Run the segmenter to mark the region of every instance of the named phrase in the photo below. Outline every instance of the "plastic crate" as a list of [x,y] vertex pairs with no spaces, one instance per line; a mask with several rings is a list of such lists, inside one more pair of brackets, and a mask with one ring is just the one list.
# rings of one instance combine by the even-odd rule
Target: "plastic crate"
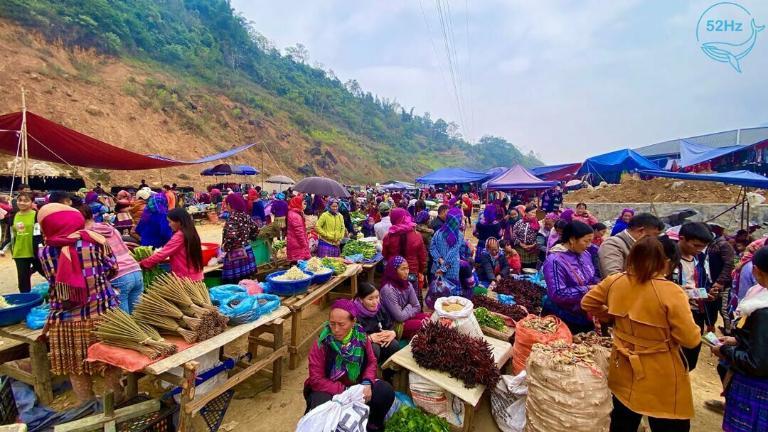
[[12,390],[10,380],[8,377],[2,376],[0,379],[0,425],[5,425],[15,423],[18,416],[18,412]]
[[[173,402],[171,406],[166,403],[162,403],[159,411],[131,419],[117,424],[117,431],[122,432],[172,432],[176,430],[173,420],[174,415],[178,410],[178,405]],[[118,408],[128,406],[152,399],[145,395],[139,395],[131,399],[120,404]]]

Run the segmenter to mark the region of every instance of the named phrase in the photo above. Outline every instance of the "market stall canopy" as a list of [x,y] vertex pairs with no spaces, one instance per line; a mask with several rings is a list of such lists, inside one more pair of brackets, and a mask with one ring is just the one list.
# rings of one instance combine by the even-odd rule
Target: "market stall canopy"
[[697,165],[708,162],[720,157],[740,151],[749,149],[760,143],[754,144],[750,146],[736,145],[718,148],[714,148],[701,144],[685,140],[681,140],[680,145],[680,166],[684,168]]
[[397,181],[393,181],[380,185],[379,187],[386,190],[413,190],[417,189],[415,185],[410,183]]
[[748,187],[752,187],[764,189],[768,189],[768,177],[749,171],[741,170],[727,172],[703,174],[675,172],[656,170],[639,170],[641,174],[657,177],[671,178],[685,180],[718,182]]
[[269,183],[280,184],[291,185],[296,184],[294,180],[286,176],[282,175],[276,175],[268,178],[265,181]]
[[461,168],[443,168],[416,179],[416,182],[422,184],[429,184],[433,185],[438,184],[462,184],[478,182],[482,182],[490,178],[488,174],[481,172],[472,171]]
[[545,189],[553,187],[557,185],[558,181],[545,181],[538,178],[526,169],[520,165],[516,165],[494,178],[483,184],[484,188],[490,190],[512,190],[535,189]]
[[588,174],[592,177],[592,182],[597,183],[604,181],[610,183],[619,183],[622,172],[632,172],[640,170],[657,170],[659,166],[632,150],[628,149],[622,149],[586,159],[579,170],[577,174],[581,176]]
[[489,178],[493,178],[505,172],[510,168],[507,167],[495,167],[486,171],[486,174],[490,176]]
[[206,176],[215,176],[238,175],[255,175],[259,174],[259,170],[253,167],[245,165],[218,164],[216,166],[206,169],[201,172],[201,175]]
[[349,194],[343,186],[334,180],[322,177],[308,177],[298,182],[292,189],[299,192],[343,198],[348,198]]
[[567,163],[569,164],[564,164],[545,166],[536,167],[529,170],[535,176],[543,180],[569,180],[573,178],[581,167],[582,163]]
[[[255,145],[248,144],[217,154],[192,161],[180,161],[157,155],[144,155],[126,150],[88,136],[27,111],[26,118],[29,158],[32,159],[57,163],[65,163],[75,166],[91,168],[118,170],[133,170],[152,169],[212,162],[234,155]],[[22,112],[0,115],[0,152],[16,156],[19,145],[22,121]]]

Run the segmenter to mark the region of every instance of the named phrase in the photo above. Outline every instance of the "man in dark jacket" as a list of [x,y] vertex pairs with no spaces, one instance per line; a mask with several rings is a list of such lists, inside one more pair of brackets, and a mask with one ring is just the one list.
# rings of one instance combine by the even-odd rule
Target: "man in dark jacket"
[[711,323],[715,322],[718,309],[723,319],[723,334],[729,335],[731,328],[731,321],[728,309],[728,302],[732,283],[732,279],[731,275],[735,266],[734,260],[735,254],[733,247],[724,237],[724,228],[718,224],[710,223],[709,227],[715,237],[708,247],[706,251],[709,267],[709,272],[712,283],[708,290],[709,292],[711,301],[706,302],[707,315],[711,317]]
[[488,239],[486,246],[478,258],[477,266],[477,271],[478,279],[483,283],[488,284],[493,281],[497,281],[504,277],[508,277],[510,271],[508,262],[503,252],[500,252],[499,242],[495,239]]

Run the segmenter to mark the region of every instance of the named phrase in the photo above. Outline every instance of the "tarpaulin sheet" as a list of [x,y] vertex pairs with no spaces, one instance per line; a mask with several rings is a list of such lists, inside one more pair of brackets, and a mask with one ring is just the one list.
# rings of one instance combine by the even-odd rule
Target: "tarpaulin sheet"
[[579,171],[577,175],[592,174],[594,182],[605,181],[609,183],[619,183],[622,172],[631,172],[639,170],[657,170],[658,166],[646,158],[632,150],[628,149],[624,149],[596,156],[586,159]]
[[714,148],[693,142],[684,140],[680,140],[680,166],[684,168],[710,161],[716,158],[741,150],[745,149],[745,146],[737,145],[727,146],[729,147]]
[[567,163],[569,164],[564,164],[536,167],[529,170],[535,176],[543,180],[569,180],[577,173],[582,164],[580,163]]
[[520,165],[516,165],[505,172],[490,180],[483,185],[486,189],[493,190],[537,189],[544,189],[556,186],[559,182],[555,181],[545,181],[540,179]]
[[[27,111],[27,129],[29,158],[32,159],[57,163],[65,163],[75,166],[91,168],[118,170],[137,170],[163,168],[176,166],[197,164],[210,162],[231,156],[247,149],[256,144],[248,144],[217,154],[192,161],[180,161],[157,155],[143,155],[126,150],[88,136]],[[0,115],[0,152],[16,156],[22,122],[22,112]]]
[[491,177],[486,173],[472,171],[461,168],[443,168],[416,179],[416,182],[422,184],[460,184],[477,182],[481,182],[486,180]]
[[641,174],[659,177],[698,181],[705,181],[718,182],[756,188],[768,189],[768,178],[759,174],[750,171],[742,170],[718,173],[700,174],[664,171],[656,170],[639,170]]

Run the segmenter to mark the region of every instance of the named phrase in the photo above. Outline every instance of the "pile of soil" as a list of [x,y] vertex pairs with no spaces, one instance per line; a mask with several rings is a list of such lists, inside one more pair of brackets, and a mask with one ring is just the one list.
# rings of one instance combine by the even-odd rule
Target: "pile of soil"
[[671,179],[657,178],[646,180],[633,179],[625,176],[620,184],[609,184],[596,187],[583,189],[568,193],[564,198],[566,202],[571,203],[585,202],[598,203],[624,202],[633,203],[652,202],[715,203],[736,203],[741,187],[734,185],[726,185],[721,183],[698,181],[684,181]]

